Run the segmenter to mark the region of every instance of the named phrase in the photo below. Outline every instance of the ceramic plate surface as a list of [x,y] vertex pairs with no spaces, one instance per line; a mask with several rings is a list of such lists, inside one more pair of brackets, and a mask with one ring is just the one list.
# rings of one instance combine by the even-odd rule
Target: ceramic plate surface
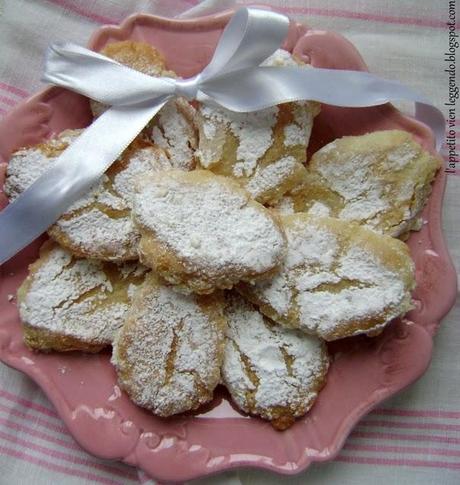
[[[237,467],[259,467],[286,474],[298,473],[315,461],[330,461],[338,452],[355,423],[372,408],[411,383],[423,374],[429,363],[432,351],[432,339],[440,320],[454,303],[456,289],[456,276],[442,237],[440,215],[446,175],[441,170],[437,176],[429,202],[423,213],[425,224],[420,232],[413,233],[408,241],[416,266],[417,288],[414,294],[417,307],[402,321],[395,321],[377,338],[352,338],[330,345],[333,360],[326,385],[310,413],[285,432],[277,432],[267,422],[241,414],[234,408],[224,390],[219,389],[213,402],[197,414],[161,419],[135,406],[118,388],[108,352],[97,355],[69,354],[38,354],[30,351],[22,344],[22,331],[14,301],[8,301],[8,295],[14,294],[26,275],[28,266],[37,256],[42,239],[32,244],[0,269],[0,357],[3,362],[29,375],[45,392],[77,441],[89,452],[100,457],[122,461],[139,467],[159,481],[182,481]],[[90,40],[90,47],[99,51],[106,43],[127,39],[146,41],[159,49],[165,56],[169,67],[183,77],[195,74],[209,61],[223,27],[230,18],[231,12],[192,20],[170,20],[148,15],[134,15],[118,26],[101,27]],[[40,93],[19,105],[0,122],[0,161],[7,162],[12,151],[22,146],[33,144],[64,129],[88,126],[91,120],[88,99],[56,87]],[[339,136],[361,134],[371,131],[396,128],[407,130],[428,149],[433,150],[433,137],[424,125],[402,115],[389,104],[379,107],[360,109],[347,109],[325,106],[314,124],[310,153]],[[366,70],[363,60],[351,44],[338,34],[312,30],[292,23],[285,47],[319,67]],[[2,194],[1,208],[7,203]]]

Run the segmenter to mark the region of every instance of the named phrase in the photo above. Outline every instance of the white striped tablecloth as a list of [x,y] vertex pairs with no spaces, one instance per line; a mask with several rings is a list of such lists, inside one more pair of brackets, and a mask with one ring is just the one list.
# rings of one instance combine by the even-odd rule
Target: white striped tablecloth
[[[282,478],[266,472],[251,470],[225,473],[216,477],[200,480],[198,484],[333,484],[348,485],[397,483],[404,485],[422,484],[453,485],[460,482],[460,307],[458,303],[443,322],[436,337],[433,360],[428,371],[417,383],[364,418],[352,433],[336,460],[327,464],[315,465],[298,477]],[[312,27],[340,32],[355,44],[374,73],[406,83],[431,99],[442,109],[447,100],[448,80],[443,59],[448,45],[447,23],[450,8],[456,7],[457,21],[460,16],[460,8],[453,0],[320,0],[266,1],[257,3],[269,4]],[[90,456],[77,445],[41,391],[28,378],[0,363],[0,484],[121,484],[148,483],[148,478],[143,473],[119,463],[109,463]],[[64,40],[85,44],[91,34],[101,23],[117,23],[133,12],[148,12],[171,17],[197,6],[197,0],[0,0],[0,116],[38,89],[45,49],[50,42]],[[460,267],[459,227],[460,201],[460,176],[448,176],[448,185],[444,204],[443,225],[454,263]],[[207,8],[221,8],[230,2],[218,0],[204,2]],[[456,120],[457,137],[460,122]]]

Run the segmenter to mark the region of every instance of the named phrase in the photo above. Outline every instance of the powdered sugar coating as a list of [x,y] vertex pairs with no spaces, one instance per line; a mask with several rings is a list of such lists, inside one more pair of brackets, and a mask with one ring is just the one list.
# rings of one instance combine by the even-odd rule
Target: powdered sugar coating
[[116,368],[120,385],[135,403],[151,410],[157,415],[168,416],[196,408],[212,398],[214,389],[219,383],[224,341],[225,321],[223,317],[223,300],[217,295],[202,297],[180,294],[167,287],[160,284],[154,275],[150,274],[135,298],[134,304],[126,323],[115,340],[112,361]]
[[[237,161],[233,167],[233,175],[237,177],[248,176],[252,175],[257,165],[257,161],[264,155],[273,143],[273,135],[272,130],[277,121],[278,108],[274,107],[259,111],[250,113],[238,113],[229,111],[222,108],[218,108],[208,105],[200,107],[200,111],[206,121],[203,129],[205,134],[211,135],[215,135],[216,127],[224,128],[228,127],[239,142],[236,153]],[[201,165],[205,168],[210,168],[216,160],[215,155],[217,150],[217,157],[221,158],[225,139],[222,136],[220,146],[214,148],[214,151],[208,156],[206,151],[202,149],[199,153]]]
[[178,99],[168,102],[161,110],[149,126],[148,131],[150,137],[155,144],[164,149],[168,156],[172,167],[184,170],[192,170],[195,166],[195,152],[198,144],[197,131],[194,124],[195,110],[185,99],[179,98]]
[[[130,217],[132,198],[136,181],[142,174],[171,168],[171,164],[162,150],[148,142],[136,140],[108,170],[88,193],[73,204],[49,230],[50,236],[62,245],[78,255],[114,261],[136,259],[139,234]],[[83,130],[67,130],[57,137],[36,147],[23,149],[13,154],[7,169],[7,176],[5,186],[5,192],[12,201],[23,192],[38,177],[55,164],[59,155]]]
[[132,204],[132,200],[135,193],[138,180],[146,173],[169,170],[173,168],[165,153],[157,148],[150,145],[145,146],[147,147],[135,149],[128,155],[128,162],[126,168],[115,173],[113,177],[112,186],[115,193],[120,196],[126,208],[131,208]]
[[214,175],[210,172],[198,170],[191,172],[169,171],[146,178],[134,200],[133,215],[141,230],[142,238],[139,248],[142,260],[170,282],[200,293],[209,293],[215,288],[228,288],[240,280],[251,280],[272,270],[280,263],[284,255],[285,243],[283,234],[274,218],[264,207],[250,199],[249,194],[229,179]]
[[20,149],[14,153],[8,163],[4,188],[4,190],[10,201],[13,201],[39,177],[52,167],[55,162],[58,155],[70,144],[78,137],[82,130],[65,130],[58,136],[34,147]]
[[[295,196],[289,194],[285,194],[278,202],[271,207],[279,213],[286,215],[293,214],[296,212],[296,203]],[[308,210],[304,210],[307,214],[318,217],[323,217],[330,216],[331,209],[324,203],[319,201],[315,201],[315,202],[311,204]]]
[[285,215],[294,214],[295,212],[293,199],[288,195],[284,195],[276,204],[271,207],[279,213]]
[[309,215],[320,217],[330,216],[330,212],[331,212],[328,206],[322,203],[317,201],[310,208],[308,212]]
[[281,324],[301,329],[308,333],[316,334],[327,340],[379,330],[393,319],[406,313],[411,307],[410,293],[414,286],[414,266],[404,243],[386,236],[380,236],[372,231],[331,218],[317,218],[303,213],[282,217],[288,243],[288,252],[281,271],[270,280],[242,286],[238,289],[260,306],[261,311]]
[[284,429],[292,424],[295,418],[304,415],[313,404],[323,383],[328,366],[328,360],[325,347],[320,340],[315,337],[306,335],[297,330],[280,327],[273,323],[240,296],[232,295],[228,297],[228,304],[225,311],[228,323],[224,359],[222,367],[222,378],[233,399],[239,407],[248,412],[272,421],[276,427]]
[[280,159],[273,163],[264,167],[258,167],[246,186],[246,188],[253,198],[256,199],[265,192],[281,185],[283,181],[295,173],[297,166],[297,162],[294,157],[289,156]]
[[[48,339],[57,340],[58,346],[65,343],[65,338],[72,338],[79,342],[78,348],[85,349],[85,345],[102,347],[111,344],[115,333],[123,324],[132,299],[128,287],[140,285],[147,269],[136,263],[125,263],[119,266],[94,260],[78,259],[66,250],[56,245],[48,245],[41,251],[41,257],[32,265],[30,274],[19,290],[18,294],[20,318],[26,326],[25,335],[28,342],[28,332],[34,331],[34,339],[41,332],[41,344]],[[41,349],[47,348],[42,344]],[[66,348],[58,350],[71,350]]]
[[139,237],[138,233],[130,220],[128,213],[120,218],[114,218],[98,209],[86,208],[83,212],[71,215],[70,219],[60,218],[48,232],[50,236],[64,246],[69,248],[78,255],[113,261],[131,260],[136,258],[136,249]]
[[376,132],[354,137],[344,137],[325,146],[314,154],[308,166],[308,174],[303,188],[291,194],[296,211],[308,212],[313,205],[319,203],[328,208],[331,216],[359,223],[380,233],[399,236],[410,230],[414,220],[423,207],[431,190],[430,184],[440,164],[440,160],[433,156],[412,139],[411,135],[403,131],[392,130]]
[[[304,169],[303,164],[306,160],[306,150],[309,140],[314,116],[319,113],[319,104],[310,102],[297,102],[271,107],[254,113],[238,113],[210,105],[203,105],[198,108],[198,124],[200,131],[199,149],[197,155],[201,166],[221,175],[232,176],[258,200],[263,203],[273,202],[302,181]],[[278,50],[263,63],[264,66],[303,66],[286,51]],[[284,165],[286,159],[292,160],[294,167],[287,171],[273,168],[274,163]]]
[[[291,104],[293,112],[293,118],[290,123],[286,124],[283,128],[284,134],[284,143],[286,147],[300,145],[306,147],[311,133],[313,118],[319,110],[317,106],[313,103],[299,101]],[[261,64],[261,66],[270,67],[299,67],[308,68],[310,67],[292,56],[288,51],[282,49],[278,49]]]

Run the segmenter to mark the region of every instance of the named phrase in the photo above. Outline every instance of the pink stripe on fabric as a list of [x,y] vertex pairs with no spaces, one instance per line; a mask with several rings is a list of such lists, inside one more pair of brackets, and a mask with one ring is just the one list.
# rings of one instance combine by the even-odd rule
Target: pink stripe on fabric
[[25,97],[30,96],[28,92],[15,86],[10,85],[3,82],[0,82],[0,89],[7,91],[20,97]]
[[[289,13],[312,15],[333,17],[372,21],[376,21],[384,23],[404,25],[412,25],[428,27],[445,28],[445,22],[441,20],[434,20],[426,18],[404,17],[399,17],[366,13],[337,9],[329,9],[302,7],[292,7],[276,6],[275,9],[282,12]],[[117,20],[108,18],[95,13],[89,10],[76,5],[67,0],[46,0],[50,2],[96,22],[103,23],[109,23],[114,24],[118,23],[122,19]]]
[[11,393],[3,389],[0,389],[0,397],[3,397],[8,400],[14,402],[23,406],[24,407],[33,409],[53,418],[60,419],[56,411],[47,407],[41,405],[17,395]]
[[5,406],[0,403],[0,411],[8,413],[21,419],[25,419],[26,420],[31,421],[44,427],[54,431],[60,433],[67,435],[69,430],[66,427],[57,425],[46,420],[40,417],[25,413],[17,409],[11,407]]
[[441,456],[445,456],[460,457],[460,451],[444,449],[437,449],[422,447],[400,446],[374,445],[365,445],[346,443],[344,449],[356,451],[362,451],[380,453],[396,453],[419,454],[423,454]]
[[113,24],[120,23],[121,19],[117,20],[113,19],[94,13],[87,9],[77,5],[73,2],[68,0],[47,0],[47,1],[72,12],[98,23]]
[[376,415],[394,416],[407,417],[421,417],[444,418],[460,418],[460,412],[454,411],[428,410],[411,410],[389,409],[376,409],[369,414]]
[[393,421],[369,420],[366,419],[359,422],[359,426],[367,426],[395,428],[414,429],[428,429],[450,431],[460,431],[460,425],[455,424],[431,423],[425,423]]
[[[31,428],[25,425],[14,422],[0,417],[0,424],[1,424],[13,430],[29,434],[29,435],[71,450],[86,453],[79,445],[74,442],[69,442],[47,434],[42,431]],[[41,425],[47,428],[56,429],[56,426],[43,420],[39,420]],[[64,435],[70,437],[66,428],[61,427],[58,431]],[[20,417],[27,418],[31,417],[20,412]],[[129,477],[134,479],[135,475],[129,475]],[[118,471],[114,469],[114,473],[118,473]],[[14,408],[9,410],[14,411]],[[4,407],[0,405],[3,409]]]
[[0,430],[0,438],[1,438],[13,444],[22,446],[23,447],[43,454],[47,456],[72,463],[81,465],[111,474],[114,474],[124,478],[137,479],[135,473],[114,468],[98,463],[91,462],[80,457],[42,446],[25,440],[21,438],[9,435]]
[[8,111],[0,107],[0,113],[4,114],[8,113],[6,112]]
[[3,96],[0,95],[0,102],[2,102],[7,105],[12,107],[16,105],[19,102],[16,100],[14,100],[7,97]]
[[24,452],[22,452],[0,445],[0,452],[11,457],[52,470],[53,471],[62,473],[70,476],[74,476],[82,478],[106,485],[122,485],[122,482],[116,481],[91,473],[87,473],[68,467],[49,462],[45,460],[35,457]]
[[1,424],[13,430],[28,433],[29,435],[60,446],[74,451],[82,451],[82,448],[74,442],[69,442],[53,436],[47,434],[40,430],[34,429],[22,424],[17,423],[0,417],[0,424]]
[[460,445],[460,438],[432,435],[408,434],[393,433],[375,432],[353,431],[350,435],[351,438],[376,439],[383,440],[405,441],[409,441],[422,442],[422,441],[429,442],[444,443],[456,445]]
[[460,463],[454,463],[438,461],[407,459],[395,459],[379,458],[355,456],[340,455],[334,460],[337,461],[359,464],[377,465],[386,466],[401,466],[424,467],[428,467],[449,469],[460,470]]
[[400,17],[367,13],[337,9],[331,9],[304,7],[291,7],[277,6],[276,9],[283,12],[288,13],[302,14],[322,16],[332,17],[353,19],[369,21],[374,21],[391,24],[408,25],[412,25],[437,28],[445,28],[445,21],[441,20],[435,20],[427,18],[405,17]]

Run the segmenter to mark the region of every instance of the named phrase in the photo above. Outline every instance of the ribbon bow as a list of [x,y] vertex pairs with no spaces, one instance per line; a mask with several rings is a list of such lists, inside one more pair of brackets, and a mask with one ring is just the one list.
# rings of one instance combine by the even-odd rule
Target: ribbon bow
[[443,114],[422,97],[397,82],[382,79],[365,72],[293,67],[260,67],[261,63],[280,47],[288,31],[289,21],[286,16],[262,9],[242,8],[235,13],[222,34],[211,61],[200,74],[188,79],[154,78],[124,66],[109,58],[73,44],[54,44],[49,48],[43,80],[72,90],[111,106],[64,151],[50,170],[40,177],[12,203],[0,213],[0,265],[36,238],[58,219],[71,205],[88,191],[145,126],[168,101],[176,96],[220,106],[235,112],[252,112],[289,101],[312,100],[343,107],[361,107],[378,105],[397,100],[408,100],[416,103],[416,117],[433,128],[439,148],[444,130]]

